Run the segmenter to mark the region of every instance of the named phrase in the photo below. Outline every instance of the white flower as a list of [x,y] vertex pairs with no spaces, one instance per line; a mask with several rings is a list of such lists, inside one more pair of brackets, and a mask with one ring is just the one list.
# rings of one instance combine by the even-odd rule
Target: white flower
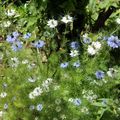
[[90,55],[95,55],[96,54],[96,50],[90,45],[89,45],[87,50]]
[[0,117],[2,117],[4,113],[3,111],[0,111]]
[[120,18],[117,18],[116,21],[119,25],[120,23]]
[[79,51],[77,50],[71,50],[70,56],[73,57],[75,57],[79,55]]
[[26,59],[22,61],[22,64],[28,64],[29,63],[27,59]]
[[4,21],[3,23],[3,27],[9,27],[11,24],[11,22],[9,21]]
[[67,101],[72,102],[75,100],[73,98],[68,98],[70,99]]
[[110,67],[108,72],[107,70],[107,75],[110,77],[115,77],[115,75],[117,71],[115,69],[111,68]]
[[97,41],[98,42],[92,42],[92,46],[98,51],[101,47],[101,43]]
[[19,61],[18,58],[14,57],[12,58],[11,59],[12,62],[10,64],[12,68],[13,66],[13,68],[18,66],[19,65]]
[[31,99],[34,99],[35,97],[33,92],[32,91],[29,95],[30,100]]
[[7,95],[7,93],[6,92],[2,92],[0,95],[1,98],[5,98]]
[[15,14],[15,10],[13,9],[9,10],[6,12],[7,17],[8,16],[14,16]]
[[30,63],[32,64],[28,64],[28,66],[27,66],[29,70],[33,69],[36,65],[35,63]]
[[57,20],[54,19],[50,19],[47,24],[50,28],[55,28],[58,24]]
[[86,33],[84,34],[83,35],[84,38],[88,38],[88,34]]
[[73,21],[73,17],[72,17],[68,15],[67,15],[63,17],[61,21],[67,24],[68,23],[74,22]]
[[88,108],[87,107],[83,107],[81,110],[81,112],[85,113],[86,114],[90,113],[89,112]]
[[40,87],[36,87],[33,91],[34,96],[38,96],[41,95],[42,91],[43,92],[41,88]]
[[36,79],[35,77],[32,77],[28,78],[28,81],[33,83],[34,81],[35,83]]

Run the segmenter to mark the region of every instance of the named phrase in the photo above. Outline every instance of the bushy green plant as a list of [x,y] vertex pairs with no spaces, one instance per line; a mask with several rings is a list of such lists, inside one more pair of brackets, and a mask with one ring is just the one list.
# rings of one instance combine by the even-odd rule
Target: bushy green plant
[[[120,74],[119,76],[120,69],[119,62],[117,62],[111,54],[111,52],[117,52],[120,48],[120,40],[117,35],[118,30],[113,33],[102,31],[98,33],[92,33],[86,30],[81,32],[77,32],[79,37],[74,36],[68,38],[68,34],[72,35],[73,28],[76,32],[77,28],[74,25],[74,17],[67,13],[62,18],[59,14],[56,18],[54,18],[59,10],[54,11],[57,13],[52,13],[48,4],[52,6],[51,1],[40,1],[36,7],[37,0],[35,1],[30,1],[17,7],[15,4],[1,3],[0,10],[1,10],[0,23],[0,62],[0,115],[1,119],[6,120],[76,120],[106,120],[104,119],[113,120],[119,120],[120,114],[120,102],[119,97],[120,93],[119,86]],[[77,8],[77,1],[68,0],[68,5],[65,1],[60,8],[62,7],[68,12],[74,12]],[[62,23],[63,26],[62,31],[58,30]],[[71,4],[72,7],[63,7]],[[86,4],[83,2],[85,10]],[[116,27],[120,24],[117,22]]]

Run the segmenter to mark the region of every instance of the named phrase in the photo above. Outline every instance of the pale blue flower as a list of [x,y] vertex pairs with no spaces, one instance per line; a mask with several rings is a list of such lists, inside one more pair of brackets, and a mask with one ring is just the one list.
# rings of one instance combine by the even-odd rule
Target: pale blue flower
[[31,33],[27,33],[25,34],[24,34],[23,38],[25,39],[29,39],[31,37]]
[[16,38],[13,37],[15,36],[7,35],[6,41],[10,43],[11,43],[15,42]]
[[22,42],[20,41],[15,41],[12,45],[11,47],[14,52],[15,50],[15,52],[21,49],[22,49]]
[[33,42],[33,46],[37,48],[42,48],[45,44],[45,42],[41,40],[37,41],[36,40],[34,44]]
[[83,40],[84,43],[87,44],[91,43],[91,38],[87,37],[88,38],[84,37]]
[[73,100],[73,103],[77,106],[81,105],[81,99],[77,98]]
[[43,109],[43,105],[42,104],[38,104],[36,108],[39,112],[40,111]]
[[77,68],[80,66],[80,62],[78,61],[76,62],[75,63],[74,61],[73,66]]
[[70,63],[66,62],[63,62],[65,63],[61,63],[60,66],[61,68],[65,68],[69,66],[67,65]]
[[107,42],[108,46],[109,46],[114,49],[115,48],[116,48],[120,47],[120,39],[119,41],[118,36],[113,36],[113,35],[109,37],[108,36]]
[[97,70],[95,74],[97,79],[103,79],[105,75],[103,71],[99,70],[98,71]]
[[11,34],[15,37],[13,38],[17,38],[20,34],[19,35],[18,31],[16,31]]
[[79,47],[79,43],[77,41],[73,41],[73,43],[72,41],[70,45],[72,49],[78,49]]

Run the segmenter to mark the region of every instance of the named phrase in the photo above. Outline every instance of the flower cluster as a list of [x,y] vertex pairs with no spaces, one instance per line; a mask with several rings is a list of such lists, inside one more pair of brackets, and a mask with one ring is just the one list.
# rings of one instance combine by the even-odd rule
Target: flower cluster
[[35,107],[37,111],[41,111],[43,109],[43,105],[41,104],[36,105],[38,106],[30,105],[29,109],[32,111],[33,110],[35,110]]
[[30,93],[29,94],[29,98],[31,99],[35,99],[35,97],[40,96],[45,90],[45,92],[49,91],[49,86],[52,82],[52,79],[50,78],[46,79],[48,80],[43,81],[42,86],[41,87],[37,87]]
[[19,40],[18,39],[18,38],[20,34],[16,31],[11,34],[13,35],[7,35],[6,41],[10,43],[11,45],[11,47],[13,51],[17,51],[21,49],[22,49],[23,45],[22,44],[24,43]]
[[80,106],[82,102],[81,103],[81,99],[77,98],[73,99],[74,98],[70,98],[68,101],[72,103],[77,106]]
[[92,44],[90,45],[88,45],[88,49],[87,50],[90,55],[95,55],[95,54],[99,52],[97,51],[99,51],[101,47],[101,43],[97,41],[96,42],[92,42]]
[[[61,20],[62,22],[66,24],[69,23],[73,22],[73,17],[72,17],[69,15],[65,15]],[[47,23],[47,24],[50,28],[54,28],[58,25],[58,21],[54,19],[50,19]]]
[[92,103],[93,101],[94,103],[94,99],[95,100],[99,97],[95,94],[94,93],[92,90],[88,90],[87,92],[87,90],[83,90],[82,92],[83,96],[83,98],[87,99],[88,101]]

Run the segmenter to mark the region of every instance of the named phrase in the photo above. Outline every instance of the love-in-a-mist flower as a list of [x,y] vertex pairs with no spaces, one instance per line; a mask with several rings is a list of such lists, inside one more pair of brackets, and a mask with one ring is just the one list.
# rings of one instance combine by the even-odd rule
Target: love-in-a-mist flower
[[41,40],[37,41],[36,40],[34,44],[33,42],[33,46],[37,48],[42,48],[45,44],[45,42]]
[[103,79],[105,75],[105,73],[103,71],[99,70],[98,71],[97,70],[95,74],[97,79]]
[[15,42],[16,38],[13,37],[15,36],[7,35],[6,41],[10,43],[11,43]]
[[30,77],[29,76],[28,81],[32,83],[36,81],[36,77]]
[[86,33],[83,35],[83,41],[86,45],[87,44],[91,43],[91,38],[87,36],[89,35]]
[[80,62],[78,61],[76,62],[75,63],[74,61],[73,66],[77,68],[80,66]]
[[40,111],[43,109],[43,105],[42,104],[38,104],[36,108],[39,112]]
[[75,57],[79,55],[79,51],[77,50],[71,50],[70,56],[73,57]]
[[107,42],[108,46],[109,46],[114,49],[115,48],[116,48],[120,47],[120,41],[118,37],[119,36],[115,36],[111,35],[113,36],[108,37]]
[[6,92],[2,92],[0,95],[1,98],[5,98],[7,95],[7,93]]
[[92,45],[95,49],[97,52],[101,47],[101,43],[97,41],[96,42],[92,42]]
[[107,70],[107,75],[110,77],[115,77],[117,70],[113,69],[114,68],[109,68],[108,72]]
[[15,52],[20,50],[21,48],[22,50],[23,45],[21,44],[24,44],[20,41],[15,41],[12,45],[11,47],[14,52],[15,50]]
[[41,88],[40,87],[36,87],[33,91],[34,96],[40,96],[42,93],[43,92]]
[[47,24],[50,28],[54,28],[58,25],[58,21],[54,19],[50,19],[47,23]]
[[9,21],[4,21],[2,25],[2,26],[6,28],[10,26],[11,24],[11,22]]
[[34,93],[32,92],[30,93],[29,94],[29,98],[31,99],[35,99]]
[[8,104],[6,102],[4,105],[4,109],[8,109]]
[[76,41],[74,41],[70,43],[70,47],[73,49],[78,49],[79,47],[79,43]]
[[10,17],[15,15],[16,13],[14,9],[7,9],[9,10],[5,13],[7,16],[11,16]]
[[17,39],[19,36],[20,35],[18,31],[14,31],[12,34],[15,39]]
[[61,68],[65,68],[69,66],[67,65],[70,63],[66,62],[63,62],[65,63],[61,63],[60,66]]
[[77,98],[76,97],[73,101],[74,105],[78,106],[81,105],[81,99]]
[[13,68],[18,66],[19,65],[19,61],[17,57],[13,57],[12,59],[11,57],[10,65],[12,68],[13,66]]
[[26,59],[24,60],[22,60],[22,64],[28,64],[30,62]]
[[117,18],[116,20],[117,24],[119,24],[120,26],[120,18]]
[[27,32],[29,33],[24,34],[23,38],[25,39],[29,39],[31,37],[31,33]]
[[70,16],[70,15],[66,15],[60,20],[65,23],[65,24],[73,22],[73,17]]
[[87,50],[88,52],[88,54],[93,55],[97,54],[96,53],[96,50],[90,45],[89,45]]

